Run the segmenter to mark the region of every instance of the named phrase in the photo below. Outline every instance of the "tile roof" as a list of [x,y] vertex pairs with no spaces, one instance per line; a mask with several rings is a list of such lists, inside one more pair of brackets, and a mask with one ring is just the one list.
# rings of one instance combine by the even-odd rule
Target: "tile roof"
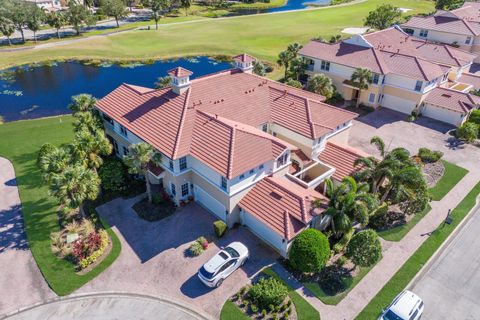
[[336,169],[333,175],[333,178],[338,181],[341,181],[344,177],[349,176],[360,169],[360,166],[354,167],[354,163],[357,158],[368,156],[367,154],[359,150],[343,145],[331,142],[327,142],[325,149],[321,152],[319,156],[319,160]]
[[243,62],[252,62],[256,61],[256,58],[244,53],[233,57],[233,60],[235,60]]
[[[266,155],[271,157],[278,153],[278,146],[283,144],[284,148],[292,147],[284,142],[280,143],[273,138],[267,143],[260,130],[254,129],[267,122],[276,123],[311,139],[316,139],[323,133],[331,132],[337,126],[355,118],[356,114],[323,103],[324,97],[257,76],[232,69],[192,80],[189,88],[180,95],[175,94],[170,87],[156,90],[124,84],[97,102],[97,108],[108,115],[120,124],[170,158],[175,159],[190,154],[207,159],[211,150],[193,142],[200,141],[206,144],[209,133],[204,128],[209,125],[217,133],[216,140],[207,142],[211,144],[217,144],[221,151],[241,149],[252,142],[252,147],[265,148],[264,153],[253,156],[248,164],[239,165],[247,159],[232,158],[233,167],[228,166],[226,154],[218,155],[218,159],[208,159],[216,170],[229,177],[242,171],[247,166],[255,167],[254,161],[264,160]],[[211,119],[218,117],[205,126],[206,118]],[[230,147],[224,144],[233,140],[234,144]],[[215,160],[223,163],[214,164]]]
[[472,109],[479,105],[480,105],[480,97],[475,96],[470,94],[454,90],[443,88],[436,88],[430,92],[423,102],[442,107],[462,114],[467,113]]
[[452,13],[461,18],[469,21],[480,22],[480,3],[478,2],[465,2],[463,6],[457,9],[451,11],[451,14]]
[[156,176],[158,177],[158,176],[164,172],[164,169],[160,166],[157,165],[152,162],[149,162],[148,166],[148,170]]
[[167,74],[168,74],[175,77],[184,77],[189,76],[193,74],[194,73],[189,70],[181,67],[177,67],[175,68],[168,71],[167,70]]
[[401,25],[404,28],[415,28],[439,31],[440,32],[452,33],[464,35],[475,36],[480,34],[480,24],[473,22],[468,21],[461,18],[455,17],[449,17],[438,15],[423,17],[413,17],[407,22]]
[[473,74],[467,73],[464,72],[460,78],[459,78],[458,82],[466,83],[474,86],[476,88],[474,89],[480,90],[480,75]]
[[[254,216],[283,237],[288,240],[294,238],[299,232],[305,228],[315,215],[319,215],[325,210],[328,200],[326,197],[312,189],[306,189],[284,178],[272,177],[266,177],[254,186],[242,199],[238,204],[241,208]],[[324,205],[320,208],[312,210],[312,201],[319,198]]]

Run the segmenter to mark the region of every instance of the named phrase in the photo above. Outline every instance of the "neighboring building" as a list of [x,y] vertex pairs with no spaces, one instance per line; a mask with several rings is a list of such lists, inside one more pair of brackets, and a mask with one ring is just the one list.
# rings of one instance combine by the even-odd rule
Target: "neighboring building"
[[[344,41],[333,44],[312,40],[301,49],[299,55],[305,58],[309,65],[307,74],[311,75],[323,73],[330,77],[337,89],[347,101],[357,102],[374,107],[380,106],[408,114],[415,110],[420,111],[426,98],[438,87],[450,87],[454,90],[460,91],[463,95],[467,95],[472,86],[468,85],[459,85],[457,82],[464,72],[468,71],[472,64],[475,56],[464,51],[446,45],[429,43],[410,36],[404,32],[397,26],[365,35],[356,35]],[[359,90],[351,81],[351,77],[357,68],[365,68],[370,70],[373,75],[368,90]],[[437,120],[445,121],[442,112],[432,111],[428,113]],[[447,122],[458,125],[460,119],[456,117]],[[464,119],[469,114],[466,110],[462,115]]]
[[62,4],[60,0],[25,0],[28,2],[34,3],[39,7],[48,11],[56,11],[62,9]]
[[[325,104],[324,97],[251,74],[254,59],[246,54],[235,57],[236,68],[190,80],[191,72],[182,68],[173,69],[168,73],[172,78],[172,86],[164,89],[153,89],[124,84],[97,102],[97,107],[103,116],[106,132],[118,157],[128,154],[128,145],[143,141],[152,145],[162,156],[161,167],[150,167],[150,183],[160,184],[172,197],[176,203],[191,198],[231,226],[240,221],[282,254],[286,256],[287,245],[299,231],[309,226],[310,222],[324,211],[320,209],[312,210],[311,201],[315,199],[325,200],[321,193],[326,178],[342,179],[345,172],[344,165],[353,167],[352,162],[344,163],[344,158],[323,160],[319,156],[333,144],[347,144],[349,131],[356,114]],[[270,205],[248,201],[260,197],[269,198]],[[342,173],[337,173],[335,166],[342,167]],[[289,199],[296,199],[294,204]]]
[[413,17],[407,22],[402,25],[403,30],[410,35],[430,41],[439,42],[456,46],[460,48],[476,55],[476,62],[480,62],[480,27],[480,3],[476,2],[466,2],[461,8],[449,11],[438,10],[434,15],[426,17]]

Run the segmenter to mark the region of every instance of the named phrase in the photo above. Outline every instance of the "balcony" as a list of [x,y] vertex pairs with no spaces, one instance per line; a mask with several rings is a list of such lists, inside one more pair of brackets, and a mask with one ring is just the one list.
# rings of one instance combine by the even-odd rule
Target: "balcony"
[[319,185],[326,179],[333,175],[335,169],[319,161],[315,160],[309,165],[303,169],[295,173],[291,174],[289,173],[286,175],[288,179],[306,188],[315,188]]
[[458,91],[463,92],[469,92],[472,88],[473,90],[473,86],[469,84],[457,82],[448,82],[445,87],[449,89]]

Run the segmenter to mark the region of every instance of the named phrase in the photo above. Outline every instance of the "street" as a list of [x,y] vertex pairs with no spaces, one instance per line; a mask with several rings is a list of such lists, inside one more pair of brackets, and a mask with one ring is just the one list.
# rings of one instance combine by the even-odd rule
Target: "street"
[[480,237],[478,237],[478,231],[480,228],[480,209],[477,209],[473,216],[449,245],[437,259],[430,268],[413,287],[412,291],[416,293],[423,299],[425,304],[424,319],[447,320],[469,320],[480,319],[480,303],[477,301],[480,296]]

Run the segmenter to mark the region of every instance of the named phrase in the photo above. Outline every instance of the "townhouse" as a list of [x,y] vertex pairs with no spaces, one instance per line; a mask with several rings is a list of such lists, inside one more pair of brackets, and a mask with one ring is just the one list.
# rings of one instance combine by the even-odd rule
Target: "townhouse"
[[[316,74],[323,73],[330,77],[337,89],[347,101],[357,102],[374,107],[384,107],[408,114],[415,110],[426,116],[458,126],[466,120],[470,111],[478,107],[478,99],[470,97],[469,93],[473,85],[458,82],[463,74],[469,70],[475,58],[471,53],[442,44],[437,44],[418,39],[407,34],[398,25],[390,28],[364,35],[356,35],[338,43],[333,44],[312,40],[300,50],[299,55],[307,60],[308,66],[307,74],[311,76]],[[428,106],[424,103],[430,94],[450,94],[456,96],[462,95],[464,101],[468,100],[472,103],[465,104],[466,108],[458,108],[447,103],[435,104],[432,98]],[[366,90],[360,90],[350,79],[357,68],[368,68],[372,73],[371,83]],[[437,91],[440,87],[445,88],[441,93]]]
[[[349,130],[357,114],[323,103],[325,97],[298,89],[252,74],[254,58],[244,54],[234,57],[235,68],[193,79],[190,71],[179,67],[169,71],[173,85],[163,89],[153,89],[124,84],[97,102],[97,107],[104,120],[105,130],[118,156],[126,155],[130,144],[143,141],[153,146],[162,156],[161,166],[150,166],[149,181],[162,186],[177,203],[191,198],[230,226],[240,222],[285,256],[295,235],[312,224],[324,222],[326,218],[322,216],[327,200],[322,193],[325,178],[340,179],[354,171],[353,162],[361,153],[347,146]],[[313,207],[314,200],[323,205]]]

